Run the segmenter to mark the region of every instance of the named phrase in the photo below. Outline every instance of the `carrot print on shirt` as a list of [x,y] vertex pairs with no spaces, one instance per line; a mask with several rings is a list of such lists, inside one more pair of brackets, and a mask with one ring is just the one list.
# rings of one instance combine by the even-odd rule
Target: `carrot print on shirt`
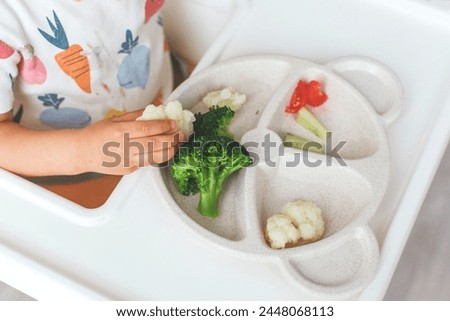
[[61,103],[66,99],[63,97],[58,97],[58,95],[53,93],[49,93],[42,96],[38,96],[38,99],[42,102],[44,106],[49,107],[49,108],[43,111],[40,116],[40,120],[42,123],[55,129],[59,129],[70,128],[74,129],[87,127],[90,123],[91,119],[90,115],[83,111],[79,109],[71,107],[60,108]]
[[80,89],[87,93],[91,93],[90,65],[87,57],[83,53],[83,48],[78,44],[69,45],[68,39],[65,31],[55,11],[53,11],[54,22],[53,24],[47,16],[47,21],[53,33],[53,36],[38,28],[38,30],[45,39],[52,44],[63,51],[55,55],[55,60],[63,71],[76,82]]

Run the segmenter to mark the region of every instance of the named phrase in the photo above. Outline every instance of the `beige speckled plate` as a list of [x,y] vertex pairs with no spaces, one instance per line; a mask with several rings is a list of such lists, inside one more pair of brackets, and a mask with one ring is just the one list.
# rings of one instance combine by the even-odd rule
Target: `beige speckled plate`
[[[259,146],[247,148],[259,158],[255,166],[242,170],[231,178],[224,189],[219,208],[221,216],[214,220],[199,215],[196,210],[198,195],[185,197],[177,191],[167,169],[162,170],[159,179],[168,187],[161,192],[172,212],[181,219],[182,224],[221,250],[250,259],[276,262],[285,276],[318,298],[347,298],[358,293],[369,283],[378,264],[378,244],[367,222],[375,213],[385,193],[389,177],[389,148],[384,128],[396,119],[402,106],[402,88],[397,78],[388,68],[374,60],[361,57],[347,57],[322,65],[294,58],[278,56],[253,56],[233,60],[212,66],[192,76],[173,92],[168,100],[180,100],[185,108],[199,111],[207,109],[200,100],[210,91],[232,86],[247,96],[247,103],[237,112],[230,129],[237,140]],[[342,142],[346,143],[339,153],[342,159],[279,147],[286,131],[315,139],[311,134],[295,123],[294,118],[283,111],[299,79],[321,81],[329,98],[322,107],[311,110],[332,134],[331,148]],[[323,239],[311,244],[280,250],[273,250],[265,242],[263,232],[267,218],[277,213],[287,201],[310,200],[322,209],[326,230]],[[262,148],[262,142],[269,137],[276,144],[272,149]]]

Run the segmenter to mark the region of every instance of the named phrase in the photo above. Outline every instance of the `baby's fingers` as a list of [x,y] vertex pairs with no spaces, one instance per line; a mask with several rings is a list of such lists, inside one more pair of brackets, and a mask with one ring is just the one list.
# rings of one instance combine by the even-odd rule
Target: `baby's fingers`
[[153,136],[140,138],[136,139],[130,141],[128,145],[135,148],[131,152],[134,154],[150,153],[159,151],[170,148],[179,146],[181,141],[185,140],[185,135],[181,133],[174,134],[158,135]]
[[178,147],[171,147],[173,148],[163,150],[146,155],[148,156],[148,157],[147,161],[149,165],[163,164],[163,163],[167,162],[172,159],[175,155],[178,149]]
[[130,138],[134,139],[152,136],[159,135],[167,133],[172,132],[177,129],[177,125],[175,121],[171,120],[151,120],[149,121],[127,121],[118,123],[124,133],[128,133]]
[[151,166],[153,166],[167,162],[174,157],[178,149],[178,146],[169,148],[154,152],[147,151],[139,154],[135,154],[130,157],[131,162],[128,166],[132,168]]

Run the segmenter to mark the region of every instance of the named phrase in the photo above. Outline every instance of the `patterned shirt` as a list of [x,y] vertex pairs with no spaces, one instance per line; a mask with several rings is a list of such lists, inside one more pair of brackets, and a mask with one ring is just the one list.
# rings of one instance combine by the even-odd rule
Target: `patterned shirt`
[[167,94],[171,88],[170,62],[163,32],[160,10],[164,0],[88,0],[33,1],[29,0],[0,0],[0,74],[0,114],[8,112],[13,108],[15,121],[27,127],[38,129],[65,128],[82,128],[115,112],[142,108],[149,104],[155,97]]

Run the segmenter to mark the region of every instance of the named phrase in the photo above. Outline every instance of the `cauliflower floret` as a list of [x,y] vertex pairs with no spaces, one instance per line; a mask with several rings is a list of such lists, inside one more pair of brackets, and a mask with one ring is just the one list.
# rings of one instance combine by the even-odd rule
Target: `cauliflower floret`
[[144,111],[142,115],[135,120],[150,120],[171,119],[176,120],[178,129],[188,136],[193,133],[193,122],[195,121],[195,117],[193,113],[187,110],[183,110],[181,103],[177,101],[171,101],[166,106],[162,105],[156,106],[152,104],[147,106]]
[[181,103],[178,101],[171,101],[173,102],[169,102],[165,107],[165,112],[168,118],[176,120],[181,120],[183,117],[183,109]]
[[287,243],[295,243],[300,239],[301,235],[300,231],[294,226],[290,217],[286,215],[282,214],[278,214],[269,218],[267,222],[266,235],[270,243],[270,246],[275,249],[281,249],[285,247]]
[[321,215],[321,210],[318,206],[311,202],[296,201],[298,202],[289,202],[281,209],[281,213],[286,215],[290,217],[296,227],[300,230],[301,234],[301,238],[306,241],[315,241],[321,238],[324,232],[324,222]]
[[203,103],[209,108],[215,106],[222,107],[227,106],[234,111],[237,111],[246,101],[246,96],[238,93],[233,87],[228,87],[221,90],[209,92],[203,99]]
[[267,222],[266,231],[266,238],[273,249],[283,249],[288,244],[294,244],[302,240],[309,243],[320,239],[323,235],[325,229],[320,208],[313,203],[309,202],[298,201],[296,202],[290,202],[285,205],[279,213],[269,218]]
[[181,119],[177,121],[178,127],[184,133],[189,136],[190,135],[194,132],[193,125],[195,121],[195,117],[193,113],[187,110],[183,110]]
[[161,106],[156,106],[152,104],[146,107],[142,115],[136,120],[156,120],[165,119],[168,117],[167,116],[163,107]]

